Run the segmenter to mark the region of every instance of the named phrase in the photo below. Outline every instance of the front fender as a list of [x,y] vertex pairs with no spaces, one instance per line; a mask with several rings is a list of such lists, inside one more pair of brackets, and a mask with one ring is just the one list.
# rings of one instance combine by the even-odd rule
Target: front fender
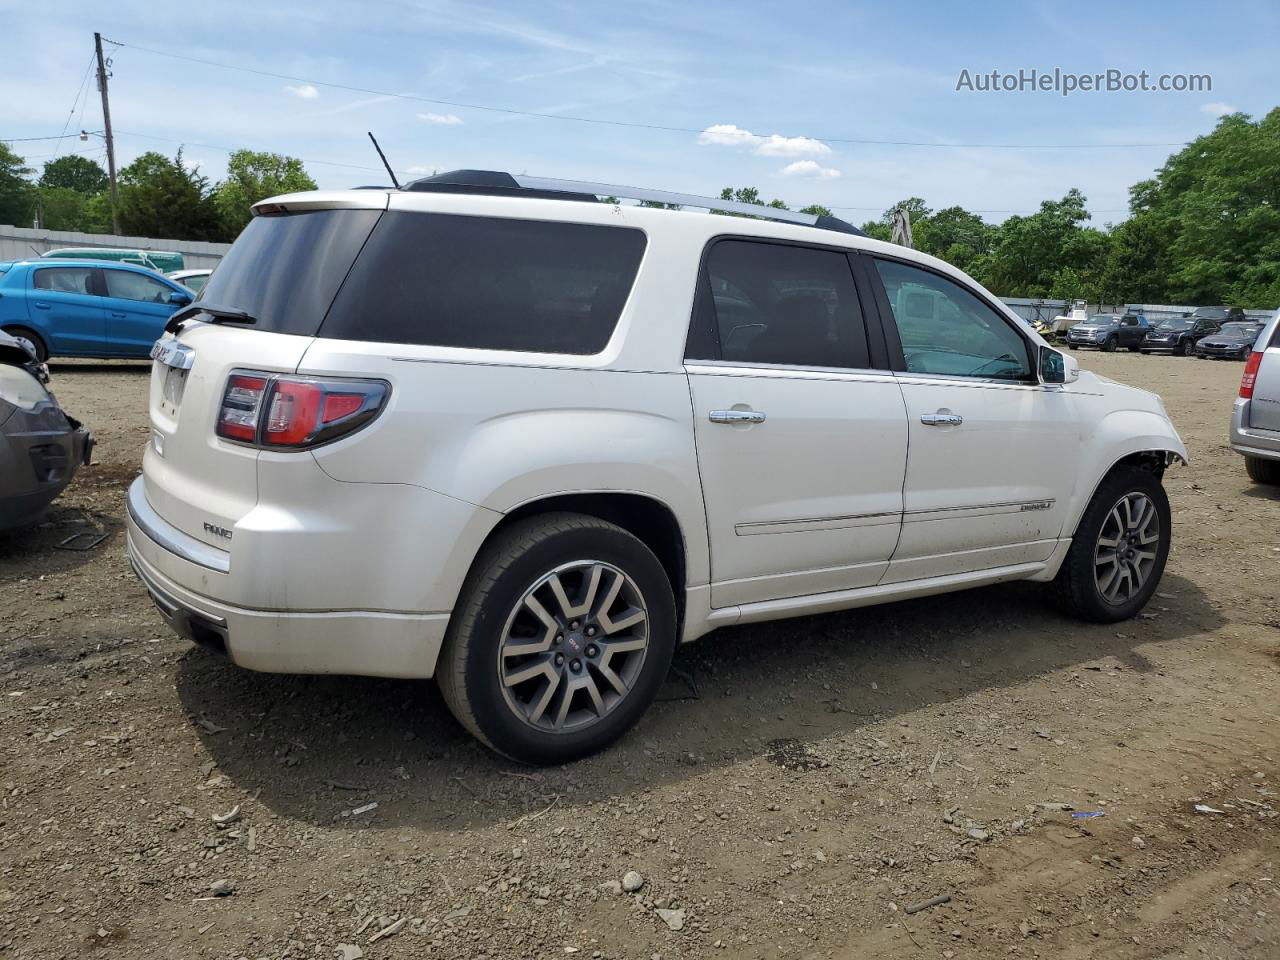
[[1145,452],[1160,452],[1171,454],[1184,463],[1189,463],[1189,457],[1184,443],[1169,419],[1156,411],[1125,409],[1106,414],[1084,439],[1072,501],[1064,524],[1063,537],[1072,536],[1084,512],[1102,481],[1116,465],[1127,457]]

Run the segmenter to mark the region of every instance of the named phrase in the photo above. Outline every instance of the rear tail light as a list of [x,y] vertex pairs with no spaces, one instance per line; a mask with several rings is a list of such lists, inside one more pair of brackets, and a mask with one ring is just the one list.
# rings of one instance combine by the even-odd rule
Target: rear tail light
[[1250,355],[1244,369],[1239,390],[1239,397],[1247,399],[1252,398],[1258,373],[1263,355],[1261,351],[1254,351]]
[[223,438],[266,448],[300,449],[316,446],[355,432],[373,420],[385,404],[390,386],[382,381],[305,378],[236,371],[228,380],[218,418],[216,433]]

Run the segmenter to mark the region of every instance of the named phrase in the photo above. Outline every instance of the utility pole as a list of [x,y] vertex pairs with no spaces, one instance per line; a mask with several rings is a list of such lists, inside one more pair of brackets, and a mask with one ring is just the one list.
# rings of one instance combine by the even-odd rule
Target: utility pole
[[98,75],[98,85],[101,95],[107,156],[112,217],[112,228],[115,235],[120,235],[118,212],[118,195],[114,146],[108,96],[108,78],[104,59],[101,33],[94,32]]

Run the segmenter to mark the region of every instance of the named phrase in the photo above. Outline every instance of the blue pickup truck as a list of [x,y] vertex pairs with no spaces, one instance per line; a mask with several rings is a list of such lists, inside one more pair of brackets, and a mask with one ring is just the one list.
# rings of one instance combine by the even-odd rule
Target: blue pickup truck
[[0,328],[14,338],[30,344],[41,362],[51,357],[145,358],[171,315],[194,300],[194,291],[149,269],[97,260],[36,259],[0,262]]

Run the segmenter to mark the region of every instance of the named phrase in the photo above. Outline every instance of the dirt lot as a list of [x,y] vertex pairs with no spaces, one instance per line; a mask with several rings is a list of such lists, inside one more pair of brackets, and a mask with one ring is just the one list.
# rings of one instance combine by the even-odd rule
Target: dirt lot
[[[448,716],[432,683],[252,675],[168,635],[124,561],[123,498],[146,438],[146,367],[84,364],[55,366],[53,384],[64,404],[98,431],[100,463],[84,472],[42,527],[0,542],[0,957],[477,957],[1112,958],[1280,956],[1280,492],[1252,486],[1224,439],[1241,365],[1176,358],[1086,354],[1084,366],[1162,392],[1194,460],[1168,474],[1176,527],[1172,558],[1149,619],[1109,627],[1084,626],[1047,611],[1033,585],[1014,585],[838,615],[723,631],[681,652],[681,671],[640,727],[605,755],[561,769],[521,770],[479,749]],[[107,531],[108,540],[85,554],[55,548],[62,539],[84,529]],[[635,894],[617,889],[629,869],[645,881]],[[948,893],[950,902],[910,913],[907,908]],[[239,820],[219,826],[213,818],[239,808]]]

